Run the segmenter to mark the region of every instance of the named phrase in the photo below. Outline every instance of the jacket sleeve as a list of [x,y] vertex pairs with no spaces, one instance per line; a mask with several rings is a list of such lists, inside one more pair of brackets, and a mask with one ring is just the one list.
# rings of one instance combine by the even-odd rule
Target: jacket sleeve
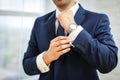
[[37,18],[34,25],[34,26],[32,30],[31,36],[29,42],[27,50],[24,55],[23,60],[23,67],[26,74],[31,75],[37,74],[40,73],[38,74],[42,73],[38,70],[36,62],[37,55],[39,54],[39,51],[36,40],[35,31],[37,23]]
[[109,24],[109,20],[107,16],[106,15],[102,15],[102,16],[98,24],[94,33],[95,37],[92,37],[91,34],[88,33],[85,29],[81,31],[75,40],[74,39],[73,45],[75,46],[74,50],[75,50],[84,58],[87,63],[93,66],[97,69],[102,73],[106,73],[111,71],[117,64],[118,59],[117,56],[118,49],[115,44],[111,34]]

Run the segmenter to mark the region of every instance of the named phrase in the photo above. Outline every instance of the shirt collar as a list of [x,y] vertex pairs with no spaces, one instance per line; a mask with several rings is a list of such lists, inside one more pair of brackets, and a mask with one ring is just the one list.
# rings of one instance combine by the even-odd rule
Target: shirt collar
[[[74,17],[79,7],[79,4],[77,3],[70,8],[70,9],[73,13],[73,15]],[[61,13],[57,8],[56,10],[56,17]]]

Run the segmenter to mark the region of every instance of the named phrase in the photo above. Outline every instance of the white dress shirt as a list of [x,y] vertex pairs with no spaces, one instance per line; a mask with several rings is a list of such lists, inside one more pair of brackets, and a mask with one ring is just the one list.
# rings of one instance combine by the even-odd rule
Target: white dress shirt
[[[43,52],[37,56],[36,62],[37,66],[37,67],[41,72],[42,73],[48,72],[50,69],[49,70],[49,65],[47,66],[44,61],[43,59],[43,55],[45,52],[46,51]],[[70,38],[71,42],[72,45],[72,43],[78,35],[83,29],[79,24],[76,29],[77,30],[72,31],[68,36]],[[77,3],[69,9],[73,12],[73,16],[75,16],[76,12],[77,12],[79,7],[78,3]],[[57,32],[58,24],[59,26],[57,19],[55,23],[56,30]],[[61,13],[57,8],[56,13],[56,17]]]

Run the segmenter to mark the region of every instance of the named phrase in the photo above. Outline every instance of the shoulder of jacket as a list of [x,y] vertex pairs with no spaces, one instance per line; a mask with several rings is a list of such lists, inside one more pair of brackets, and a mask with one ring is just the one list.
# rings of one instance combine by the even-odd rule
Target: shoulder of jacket
[[102,13],[95,12],[87,10],[85,10],[85,14],[89,16],[100,17],[108,17],[106,14]]
[[53,12],[50,12],[42,16],[36,18],[39,20],[48,20],[51,15],[55,13],[55,11],[51,11]]

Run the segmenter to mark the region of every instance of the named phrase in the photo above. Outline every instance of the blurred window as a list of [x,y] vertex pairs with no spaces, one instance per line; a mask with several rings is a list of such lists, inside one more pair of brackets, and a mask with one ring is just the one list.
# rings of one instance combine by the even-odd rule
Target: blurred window
[[[0,0],[0,80],[29,80],[29,77],[26,75],[25,74],[22,67],[22,61],[23,55],[26,50],[30,35],[32,27],[33,27],[34,22],[36,18],[37,17],[44,13],[46,7],[44,6],[46,2],[44,1],[46,0]],[[34,78],[30,80],[32,80],[35,78],[33,77],[31,78]]]

